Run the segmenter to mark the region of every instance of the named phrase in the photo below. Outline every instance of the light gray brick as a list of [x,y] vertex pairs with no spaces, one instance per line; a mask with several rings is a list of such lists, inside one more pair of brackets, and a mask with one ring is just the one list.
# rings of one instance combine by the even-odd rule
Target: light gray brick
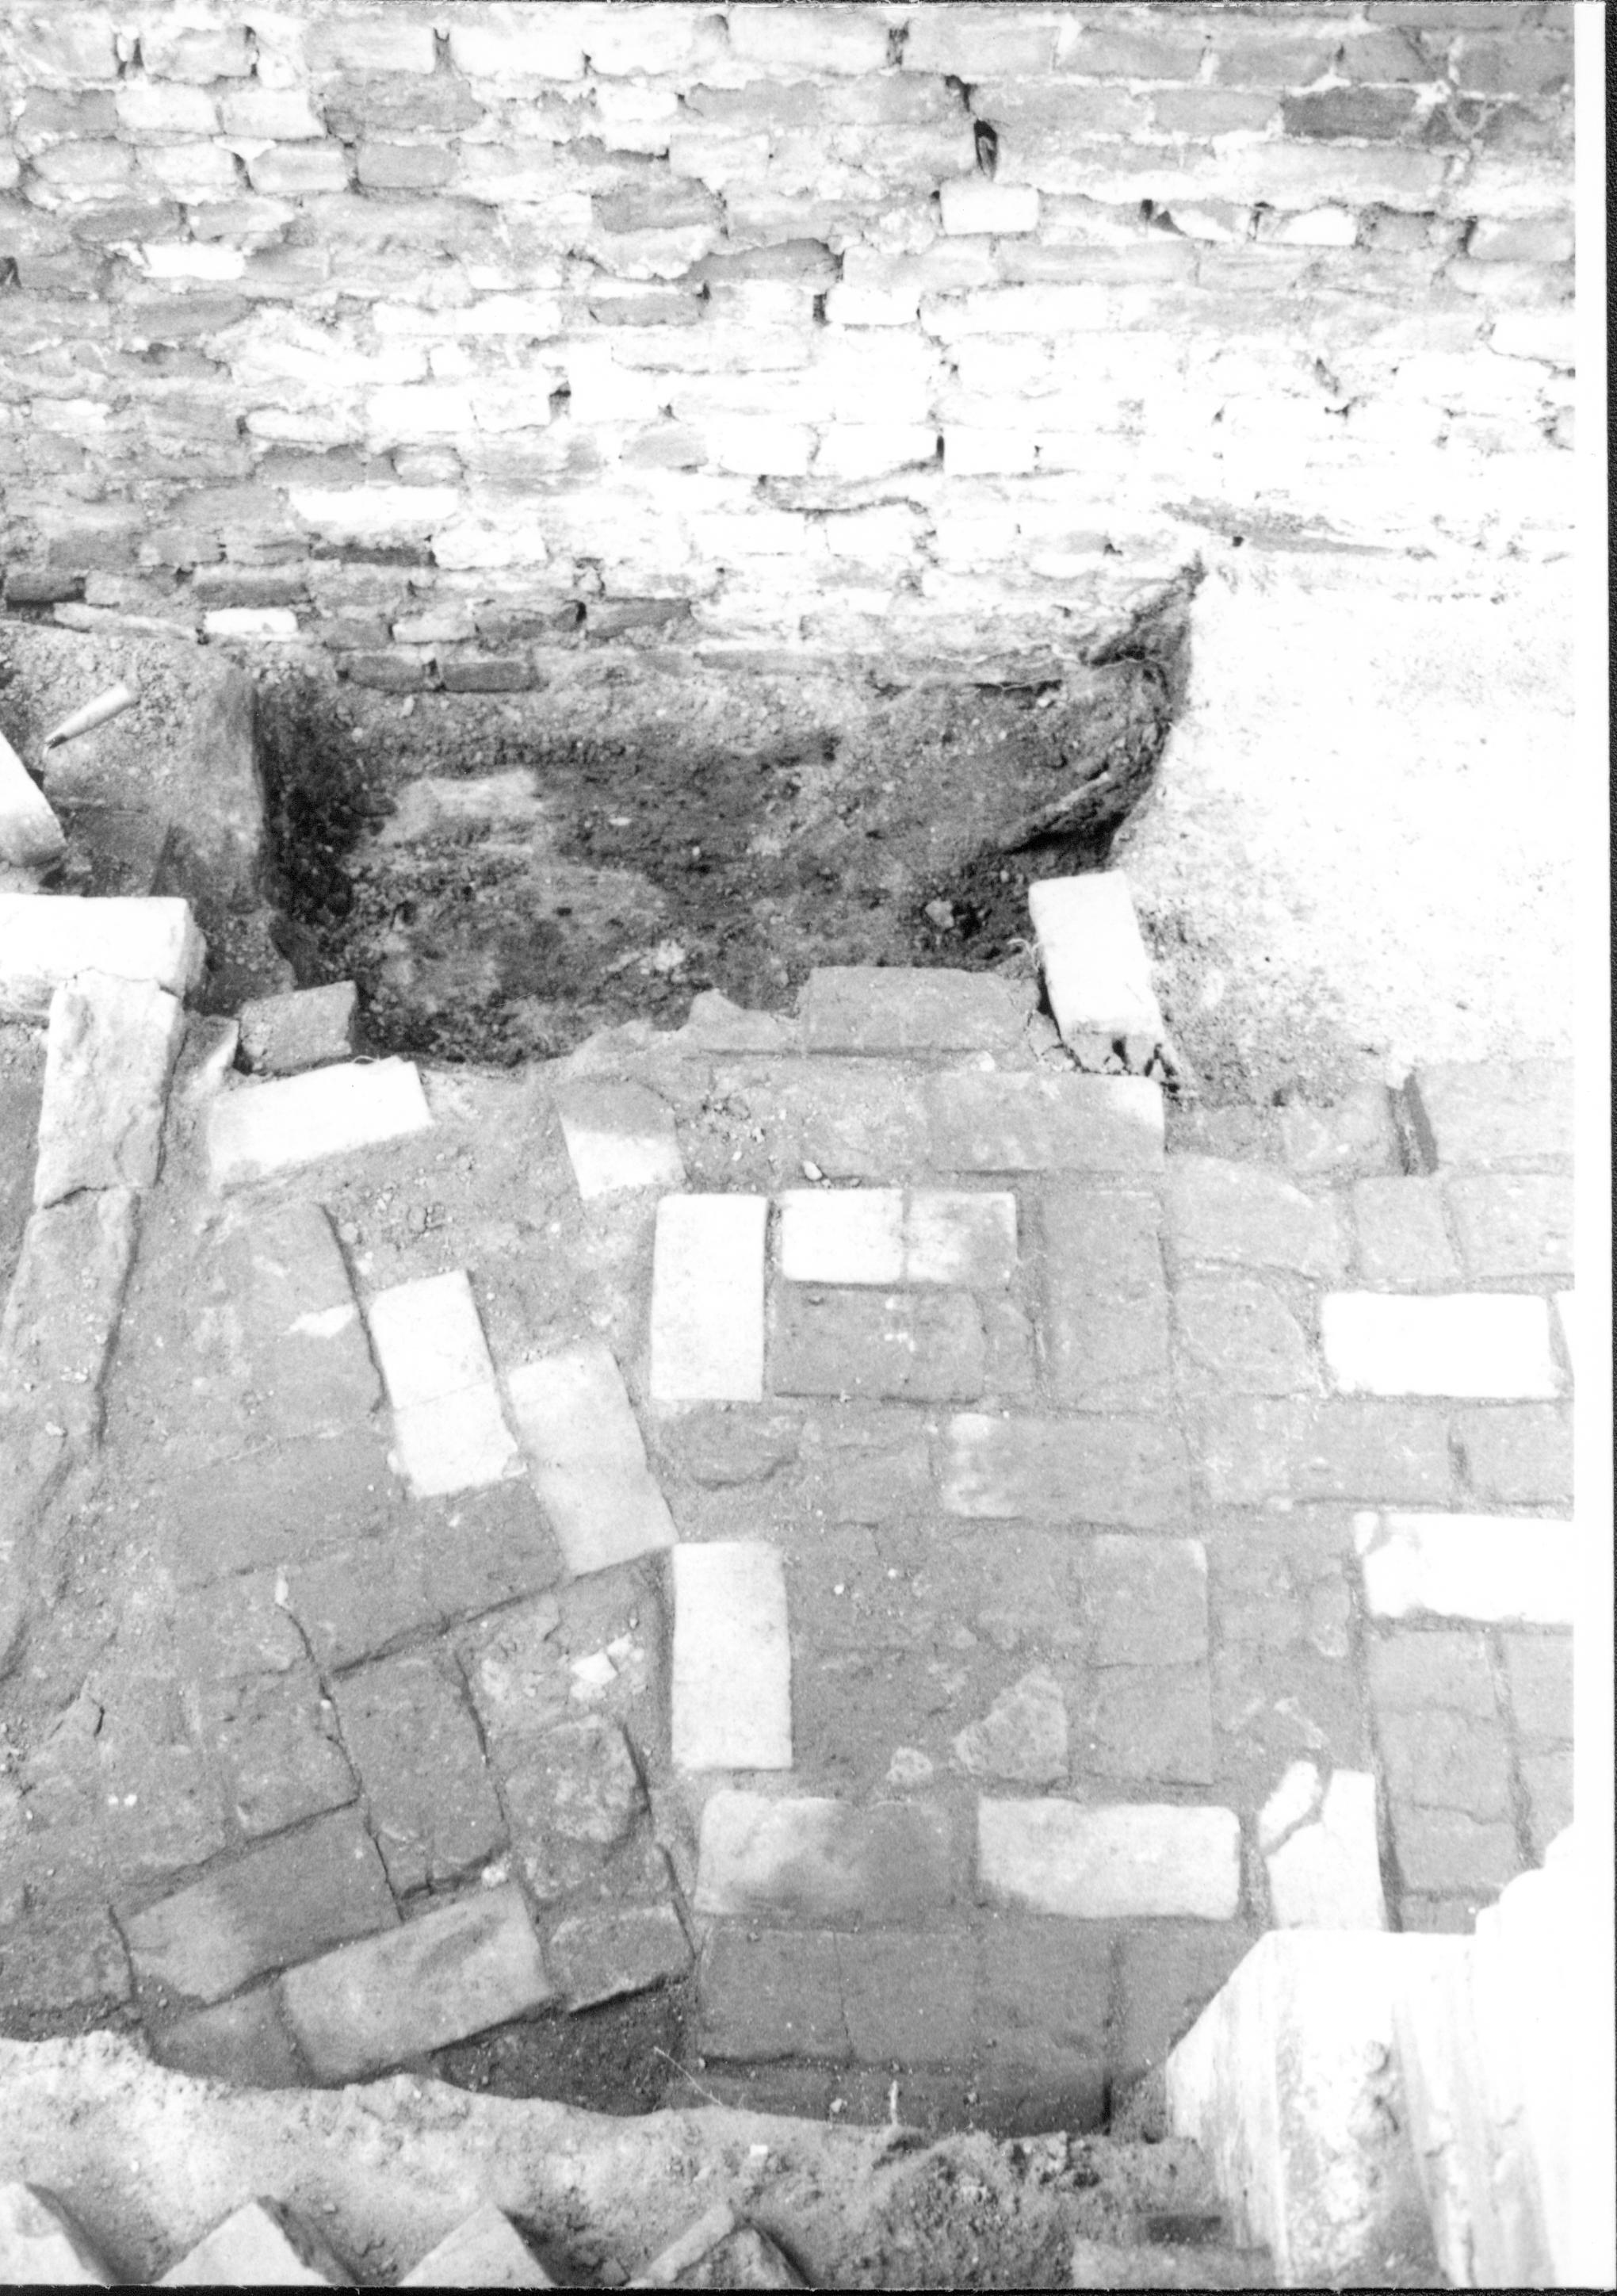
[[779,1553],[762,1540],[714,1542],[674,1547],[673,1557],[674,1613],[672,1692],[673,1759],[687,1770],[776,1770],[792,1767],[790,1660],[785,1569]]
[[1234,1811],[1214,1808],[1181,1808],[1140,1803],[1086,1807],[1061,1800],[979,1800],[978,1866],[981,1889],[988,1902],[1080,1919],[1181,1915],[1213,1921],[1230,1921],[1237,1911],[1240,1886],[1239,1824]]
[[1544,1175],[1480,1174],[1452,1177],[1446,1188],[1467,1275],[1474,1281],[1564,1276],[1572,1272],[1573,1193],[1569,1177]]
[[602,1341],[588,1341],[519,1367],[508,1375],[507,1392],[536,1495],[556,1532],[569,1570],[576,1577],[674,1545],[674,1529],[666,1501],[648,1466],[643,1441],[617,1360]]
[[824,1798],[772,1799],[752,1793],[722,1791],[711,1795],[703,1810],[696,1906],[699,1912],[725,1915],[782,1916],[809,1921],[903,1925],[923,1920],[951,1904],[954,1894],[953,1855],[949,1820],[943,1812],[918,1802],[878,1803],[863,1808]]
[[1021,1072],[968,1073],[931,1079],[926,1088],[933,1163],[943,1171],[1002,1173],[1036,1170],[1152,1172],[1161,1166],[1163,1152],[1163,1098],[1158,1086],[1141,1078],[1061,1076]]
[[1110,1524],[1141,1529],[1170,1529],[1182,1519],[1188,1506],[1188,1464],[1178,1430],[1160,1419],[1098,1415],[1066,1420],[960,1414],[945,1423],[942,1500],[946,1513],[979,1518]]
[[1282,1176],[1252,1165],[1187,1155],[1170,1162],[1167,1197],[1170,1234],[1180,1259],[1286,1269],[1317,1279],[1340,1278],[1346,1267],[1345,1240],[1334,1199],[1308,1194]]
[[1358,1250],[1358,1271],[1362,1283],[1374,1289],[1413,1290],[1457,1286],[1462,1279],[1460,1265],[1446,1228],[1441,1183],[1418,1177],[1387,1177],[1361,1179],[1352,1189],[1352,1201]]

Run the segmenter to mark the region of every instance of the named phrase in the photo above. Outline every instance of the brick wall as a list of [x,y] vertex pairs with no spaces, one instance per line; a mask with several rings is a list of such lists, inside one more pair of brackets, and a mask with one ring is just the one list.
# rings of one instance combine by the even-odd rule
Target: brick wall
[[525,683],[534,647],[596,642],[898,653],[1074,644],[1195,557],[1209,538],[1540,558],[1564,551],[1572,520],[1571,9],[1527,0],[1366,0],[1360,5],[525,4],[214,0],[0,0],[0,540],[7,604],[147,616],[226,636],[324,646],[362,677]]

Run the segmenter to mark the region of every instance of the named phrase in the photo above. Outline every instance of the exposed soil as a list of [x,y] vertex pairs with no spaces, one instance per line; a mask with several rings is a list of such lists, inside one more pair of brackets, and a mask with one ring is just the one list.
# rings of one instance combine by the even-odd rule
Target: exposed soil
[[1114,833],[1147,787],[1183,684],[1184,600],[1177,591],[1091,661],[1019,686],[937,685],[884,692],[870,680],[648,668],[608,677],[586,657],[543,692],[501,697],[427,693],[399,699],[296,676],[262,685],[257,718],[282,916],[277,937],[303,981],[355,978],[376,1048],[446,1059],[507,1062],[566,1052],[598,1028],[636,1017],[677,1027],[697,991],[713,987],[751,1008],[785,1010],[814,964],[865,963],[990,968],[1016,959],[1027,931],[1025,890],[1033,878],[1104,865]]
[[689,2103],[689,2091],[681,2069],[690,1984],[678,1982],[580,2013],[543,2014],[439,2052],[433,2062],[436,2074],[452,2086],[507,2098],[542,2098],[605,2114],[629,2116],[655,2111],[666,2102]]

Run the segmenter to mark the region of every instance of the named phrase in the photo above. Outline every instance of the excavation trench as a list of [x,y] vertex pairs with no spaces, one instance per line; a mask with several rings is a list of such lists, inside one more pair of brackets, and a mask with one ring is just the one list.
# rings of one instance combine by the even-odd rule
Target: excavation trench
[[1148,788],[1185,680],[1185,599],[1175,591],[1083,662],[1032,668],[1016,683],[880,685],[870,676],[601,670],[580,656],[542,690],[511,695],[383,694],[298,676],[265,681],[257,693],[257,747],[268,810],[274,939],[302,984],[349,977],[357,982],[372,1049],[502,1064],[565,1053],[599,1028],[636,1018],[677,1027],[697,992],[714,988],[750,1008],[786,1009],[813,966],[852,964],[996,968],[1023,962],[1030,881],[1104,865],[1115,833]]

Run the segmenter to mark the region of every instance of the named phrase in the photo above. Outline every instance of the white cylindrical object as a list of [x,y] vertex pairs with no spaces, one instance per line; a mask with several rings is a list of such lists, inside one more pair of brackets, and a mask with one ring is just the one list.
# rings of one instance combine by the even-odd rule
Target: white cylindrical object
[[99,695],[61,721],[45,736],[42,747],[48,750],[104,723],[135,705],[139,698],[136,691],[127,683],[121,682]]

